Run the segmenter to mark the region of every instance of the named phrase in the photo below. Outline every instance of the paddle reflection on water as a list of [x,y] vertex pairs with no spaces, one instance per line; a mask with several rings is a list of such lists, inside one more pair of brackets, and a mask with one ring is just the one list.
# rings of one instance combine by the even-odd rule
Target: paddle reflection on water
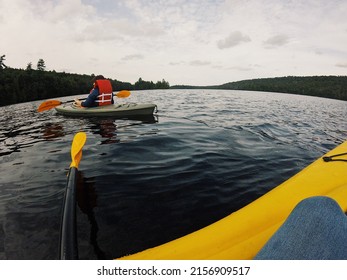
[[[91,244],[98,259],[110,259],[113,257],[106,254],[98,245],[97,236],[99,229],[96,218],[95,217],[94,210],[97,206],[97,194],[95,188],[95,182],[94,178],[88,178],[84,177],[83,171],[78,171],[77,183],[76,190],[76,194],[77,204],[82,213],[86,215],[90,224],[90,237],[89,239]],[[77,235],[79,230],[77,227]]]

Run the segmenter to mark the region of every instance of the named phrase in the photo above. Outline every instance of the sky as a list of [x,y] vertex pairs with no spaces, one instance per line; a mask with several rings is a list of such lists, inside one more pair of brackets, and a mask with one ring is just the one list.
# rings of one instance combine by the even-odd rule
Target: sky
[[340,75],[347,75],[347,0],[137,0],[0,0],[0,55],[6,55],[4,63],[9,67],[25,69],[30,61],[35,69],[39,58],[45,61],[47,71],[102,75],[108,78],[133,83],[140,79],[156,82],[164,79],[172,85],[218,85],[230,82],[248,79],[289,76]]

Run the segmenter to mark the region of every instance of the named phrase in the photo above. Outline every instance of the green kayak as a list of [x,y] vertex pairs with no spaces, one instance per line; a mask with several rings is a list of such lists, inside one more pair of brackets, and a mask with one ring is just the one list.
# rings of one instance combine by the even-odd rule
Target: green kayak
[[127,103],[123,104],[116,104],[104,106],[85,108],[76,106],[74,103],[69,103],[58,106],[55,108],[58,113],[67,116],[94,116],[121,117],[144,116],[152,115],[155,111],[157,106],[154,104],[149,103],[147,104]]

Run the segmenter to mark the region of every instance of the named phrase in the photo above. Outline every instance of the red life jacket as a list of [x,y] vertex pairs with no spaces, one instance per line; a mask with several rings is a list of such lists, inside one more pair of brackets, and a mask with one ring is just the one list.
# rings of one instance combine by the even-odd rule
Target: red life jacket
[[113,104],[112,102],[113,100],[113,92],[111,82],[108,80],[96,80],[95,83],[95,88],[96,86],[99,90],[98,100],[94,101],[98,103],[98,106],[101,106]]

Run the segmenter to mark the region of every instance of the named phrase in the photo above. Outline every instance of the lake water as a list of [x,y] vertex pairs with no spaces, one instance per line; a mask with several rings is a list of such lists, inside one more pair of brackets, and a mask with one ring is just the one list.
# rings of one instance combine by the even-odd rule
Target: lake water
[[[0,259],[57,259],[62,206],[66,183],[66,177],[71,160],[70,151],[73,136],[77,131],[87,132],[87,140],[79,168],[80,172],[77,197],[77,219],[79,255],[81,259],[102,259],[115,258],[161,244],[201,228],[239,209],[273,188],[306,166],[317,158],[347,139],[347,102],[320,98],[276,93],[214,90],[159,90],[155,91],[134,91],[128,100],[118,98],[118,102],[156,103],[158,107],[158,114],[153,119],[71,118],[60,116],[53,110],[40,113],[35,112],[41,101],[1,107],[0,154]],[[65,97],[60,100],[70,100],[74,97]]]

